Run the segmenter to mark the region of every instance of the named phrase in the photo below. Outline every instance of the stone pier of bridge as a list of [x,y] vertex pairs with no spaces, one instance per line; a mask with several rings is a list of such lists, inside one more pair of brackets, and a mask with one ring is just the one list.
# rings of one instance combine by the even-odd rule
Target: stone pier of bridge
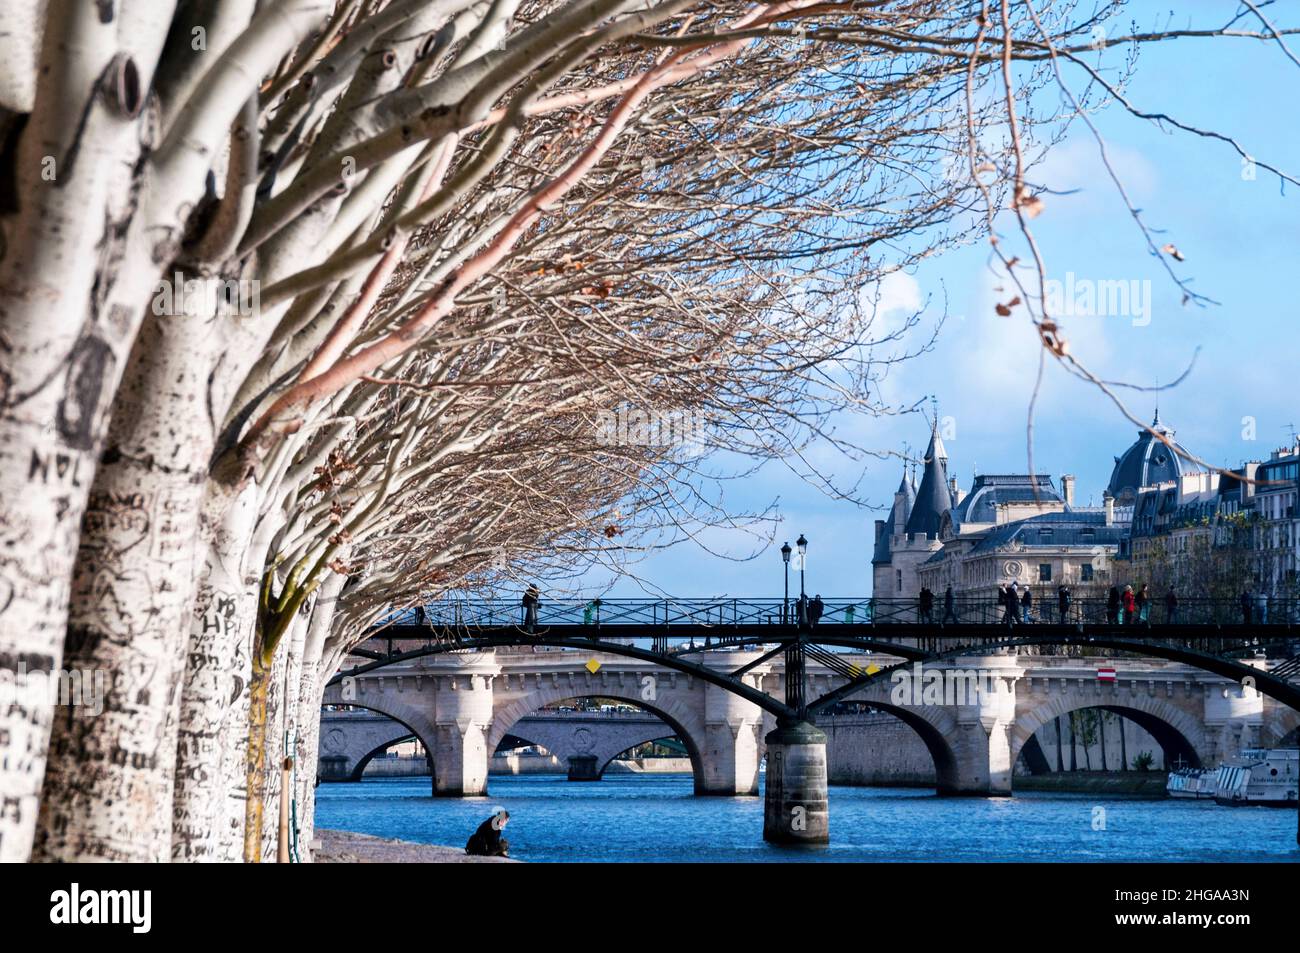
[[[636,745],[675,734],[688,750],[698,795],[758,795],[766,736],[776,728],[775,718],[754,703],[698,678],[621,656],[566,650],[499,649],[442,654],[406,661],[336,683],[326,691],[325,704],[363,708],[399,722],[369,733],[322,730],[320,768],[326,779],[359,775],[356,765],[401,736],[417,737],[430,755],[433,795],[447,797],[485,796],[492,754],[508,735],[547,748],[564,763],[572,777],[599,777],[613,756]],[[1112,711],[1140,725],[1158,743],[1165,762],[1213,764],[1248,747],[1274,743],[1296,727],[1297,713],[1230,681],[1182,664],[1149,659],[1094,659],[1002,654],[964,657],[956,664],[907,669],[907,678],[879,682],[849,697],[907,726],[908,758],[927,761],[938,792],[953,795],[994,796],[1012,793],[1014,764],[1036,731],[1061,716],[1089,707]],[[879,761],[890,750],[861,728],[862,716],[824,714],[815,721],[828,737],[826,755],[830,782],[860,778],[888,768]],[[530,720],[537,711],[583,697],[614,698],[654,715],[656,722],[571,724],[562,737]],[[778,656],[747,671],[745,683],[776,698],[784,698],[784,666]],[[843,677],[810,661],[807,670],[809,699],[843,684]],[[759,657],[758,650],[716,652],[698,659],[730,672]],[[845,654],[862,668],[897,660]],[[1097,677],[1102,666],[1115,669],[1114,680]]]

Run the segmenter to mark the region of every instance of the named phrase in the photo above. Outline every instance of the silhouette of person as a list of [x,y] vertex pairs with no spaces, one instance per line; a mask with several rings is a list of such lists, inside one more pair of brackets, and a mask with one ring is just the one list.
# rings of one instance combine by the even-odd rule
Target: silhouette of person
[[529,634],[535,632],[537,621],[537,614],[540,603],[540,591],[536,584],[531,584],[525,592],[521,600],[524,611],[524,627]]
[[919,597],[919,619],[920,623],[933,624],[933,593],[928,587],[924,587],[920,590]]
[[467,855],[476,856],[508,856],[509,842],[500,835],[509,819],[509,813],[503,808],[498,808],[491,817],[481,823],[468,840],[465,850]]
[[819,594],[816,594],[809,605],[809,623],[813,626],[817,625],[824,611],[824,604]]

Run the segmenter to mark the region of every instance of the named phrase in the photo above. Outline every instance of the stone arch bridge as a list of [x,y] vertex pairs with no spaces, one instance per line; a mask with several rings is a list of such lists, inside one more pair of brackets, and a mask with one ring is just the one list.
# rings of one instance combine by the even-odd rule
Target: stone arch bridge
[[[390,721],[362,719],[355,730],[323,725],[321,747],[323,777],[355,776],[373,754],[402,737],[419,737],[430,757],[435,796],[477,796],[487,794],[489,758],[507,734],[544,746],[568,765],[571,776],[598,776],[610,758],[639,743],[674,734],[688,747],[697,795],[757,795],[765,735],[777,724],[772,714],[750,700],[692,674],[666,670],[654,662],[601,652],[531,646],[445,652],[401,661],[332,683],[323,703],[362,708],[401,722],[396,734]],[[914,730],[931,756],[940,793],[993,796],[1012,792],[1012,766],[1035,731],[1055,718],[1083,708],[1101,708],[1121,714],[1147,730],[1164,751],[1166,761],[1212,764],[1249,746],[1273,744],[1300,724],[1298,712],[1236,682],[1183,663],[1146,658],[1086,658],[999,653],[905,666],[842,697],[894,716]],[[705,664],[727,672],[741,671],[744,684],[778,699],[787,695],[785,659],[761,648],[739,647],[710,653]],[[533,714],[541,708],[590,695],[618,699],[649,712],[658,720],[593,714],[587,723],[545,728]],[[849,684],[851,673],[888,667],[902,660],[869,653],[841,652],[829,667],[811,656],[804,665],[809,694],[822,695]],[[831,733],[828,757],[832,762],[857,756],[833,729],[839,716],[824,713],[817,721]]]

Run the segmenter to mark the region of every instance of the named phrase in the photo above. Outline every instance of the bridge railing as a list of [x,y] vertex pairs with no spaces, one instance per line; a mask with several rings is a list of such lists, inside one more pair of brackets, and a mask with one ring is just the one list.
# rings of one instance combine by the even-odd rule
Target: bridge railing
[[[938,595],[926,606],[917,598],[824,597],[817,626],[851,625],[990,624],[998,623],[1092,625],[1213,625],[1300,626],[1300,600],[1252,600],[1244,607],[1239,599],[1180,598],[1174,607],[1167,606],[1162,598],[1153,598],[1132,613],[1104,598],[1072,598],[1063,609],[1050,589],[1044,594],[1036,593],[1030,605],[1010,609],[993,597],[957,597],[950,606]],[[537,626],[637,626],[654,628],[684,625],[735,629],[798,623],[800,608],[796,599],[724,597],[685,599],[544,599],[537,608]],[[388,622],[470,630],[524,625],[525,610],[517,599],[445,599],[395,613]]]

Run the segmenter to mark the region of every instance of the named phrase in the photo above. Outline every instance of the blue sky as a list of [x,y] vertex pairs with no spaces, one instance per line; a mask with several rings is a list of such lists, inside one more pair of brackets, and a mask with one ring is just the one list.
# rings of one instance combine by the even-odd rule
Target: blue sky
[[[1112,107],[1094,117],[1125,186],[1148,223],[1187,257],[1173,267],[1219,306],[1183,306],[1180,292],[1150,253],[1099,163],[1097,145],[1081,124],[1032,176],[1036,182],[1071,195],[1051,196],[1034,226],[1052,277],[1151,282],[1150,321],[1142,326],[1129,317],[1074,317],[1061,320],[1073,350],[1104,378],[1147,385],[1174,380],[1200,350],[1190,379],[1159,396],[1161,417],[1190,451],[1220,466],[1263,457],[1289,439],[1289,423],[1300,425],[1300,409],[1291,394],[1300,375],[1295,321],[1300,188],[1280,189],[1277,179],[1260,168],[1254,181],[1243,177],[1243,162],[1228,146],[1174,130],[1164,131]],[[988,247],[979,245],[954,251],[909,274],[894,274],[883,288],[888,320],[930,298],[933,321],[947,296],[948,318],[935,349],[890,375],[887,396],[902,404],[933,395],[941,417],[952,417],[956,436],[947,440],[950,471],[968,488],[974,472],[1026,472],[1026,419],[1037,363],[1036,337],[1019,309],[1010,319],[996,316],[993,306],[1009,297],[987,265]],[[809,537],[809,588],[828,596],[869,594],[872,523],[889,504],[902,472],[898,461],[839,461],[831,467],[843,483],[856,482],[862,504],[830,499],[777,462],[727,492],[737,508],[778,504],[782,519],[773,548],[747,562],[718,559],[690,541],[644,559],[635,566],[635,575],[677,595],[779,595],[781,581],[780,540]],[[1127,93],[1135,105],[1236,137],[1253,156],[1300,175],[1300,70],[1281,51],[1256,41],[1184,39],[1144,49]],[[1036,415],[1035,470],[1053,475],[1075,473],[1079,502],[1099,502],[1114,460],[1136,437],[1136,431],[1101,394],[1049,363]],[[929,425],[918,415],[899,418],[841,417],[839,429],[867,447],[924,450]],[[709,534],[709,544],[739,557],[753,551],[753,540],[720,532]],[[1126,16],[1146,28],[1170,7],[1143,3]],[[1155,396],[1128,392],[1130,407],[1149,419]],[[612,595],[643,595],[637,579],[615,580]],[[1196,6],[1229,16],[1235,5],[1201,0]],[[1243,418],[1255,419],[1255,439],[1243,439]]]

